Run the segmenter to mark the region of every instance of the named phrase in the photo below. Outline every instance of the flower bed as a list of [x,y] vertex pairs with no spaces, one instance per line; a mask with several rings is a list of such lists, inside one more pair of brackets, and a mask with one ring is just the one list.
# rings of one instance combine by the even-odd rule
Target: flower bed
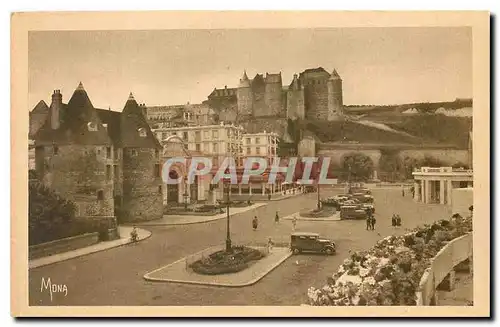
[[309,210],[302,212],[300,212],[300,216],[304,218],[326,218],[331,216],[335,214],[335,208],[331,207],[324,207],[318,210],[317,208],[315,209]]
[[237,272],[247,268],[252,263],[263,258],[266,255],[259,250],[243,246],[232,246],[233,252],[229,253],[224,250],[218,251],[209,255],[209,256],[196,261],[189,265],[196,273],[207,275],[217,275]]
[[441,220],[430,225],[425,225],[416,229],[410,233],[400,236],[389,236],[379,241],[370,250],[355,253],[345,260],[336,273],[327,280],[327,285],[319,289],[311,287],[308,291],[308,297],[311,305],[324,306],[332,305],[339,306],[355,306],[368,305],[373,306],[416,305],[416,292],[425,269],[429,267],[430,261],[449,241],[472,231],[472,218],[455,217],[451,220]]

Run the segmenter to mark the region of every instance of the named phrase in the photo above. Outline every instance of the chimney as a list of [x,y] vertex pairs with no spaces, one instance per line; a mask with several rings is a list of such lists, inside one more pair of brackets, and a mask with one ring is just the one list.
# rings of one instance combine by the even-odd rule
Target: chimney
[[60,113],[62,106],[62,96],[60,92],[60,90],[54,90],[52,97],[52,100],[49,111],[50,115],[50,120],[51,128],[54,129],[59,129],[60,125]]

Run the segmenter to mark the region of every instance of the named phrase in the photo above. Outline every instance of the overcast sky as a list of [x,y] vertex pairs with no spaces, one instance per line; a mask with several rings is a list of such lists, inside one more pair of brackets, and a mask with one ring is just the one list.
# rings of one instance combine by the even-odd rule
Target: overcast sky
[[68,32],[29,32],[29,110],[42,99],[49,103],[53,89],[60,89],[66,103],[81,80],[94,106],[121,111],[130,92],[134,93],[137,101],[149,105],[167,105],[202,102],[215,87],[236,87],[245,68],[251,79],[256,73],[271,73],[282,72],[284,85],[288,85],[294,75],[308,68],[323,67],[330,72],[335,68],[343,78],[344,104],[395,104],[412,102],[447,101],[460,97],[472,97],[472,32],[470,28],[372,28],[253,30],[199,30]]

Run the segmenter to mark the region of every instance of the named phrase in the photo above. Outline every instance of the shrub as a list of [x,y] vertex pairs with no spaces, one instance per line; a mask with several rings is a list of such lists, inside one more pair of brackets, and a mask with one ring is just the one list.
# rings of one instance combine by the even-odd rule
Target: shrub
[[206,257],[196,261],[189,266],[197,273],[207,275],[217,275],[237,272],[247,268],[251,262],[261,259],[265,256],[261,251],[247,247],[241,246],[232,246],[233,252],[229,253],[224,250],[215,252]]
[[52,190],[48,188],[38,181],[29,181],[29,218],[29,244],[31,245],[46,242],[65,237],[73,236],[71,230],[73,230],[71,223],[75,216],[76,211],[76,207],[74,203],[63,198]]

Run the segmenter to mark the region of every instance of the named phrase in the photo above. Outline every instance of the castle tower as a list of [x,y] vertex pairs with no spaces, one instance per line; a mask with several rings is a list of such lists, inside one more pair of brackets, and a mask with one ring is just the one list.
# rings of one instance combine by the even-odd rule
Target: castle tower
[[334,120],[343,115],[343,99],[342,80],[335,68],[328,81],[328,115],[327,120]]
[[113,184],[112,167],[109,156],[112,152],[113,144],[107,132],[89,98],[81,82],[67,104],[63,107],[62,96],[59,90],[54,91],[50,112],[44,125],[35,136],[35,158],[37,174],[46,186],[59,193],[63,197],[76,203],[77,207],[77,216],[114,216]]
[[287,105],[287,118],[292,120],[301,119],[305,118],[304,93],[304,89],[302,84],[299,79],[297,74],[295,74],[287,92],[287,99],[286,97]]
[[241,116],[248,116],[252,115],[253,103],[253,96],[250,81],[247,75],[245,69],[243,76],[240,81],[237,91],[237,95],[238,115]]
[[264,99],[266,110],[263,114],[263,116],[279,116],[283,108],[282,101],[282,79],[281,72],[278,74],[270,74],[266,73],[265,80],[265,92]]
[[162,218],[163,194],[163,182],[161,177],[162,169],[160,160],[162,147],[152,132],[143,114],[142,108],[138,104],[131,92],[122,112],[120,124],[121,136],[121,144],[123,148],[122,168],[123,172],[123,194],[121,210],[120,221],[142,221]]

